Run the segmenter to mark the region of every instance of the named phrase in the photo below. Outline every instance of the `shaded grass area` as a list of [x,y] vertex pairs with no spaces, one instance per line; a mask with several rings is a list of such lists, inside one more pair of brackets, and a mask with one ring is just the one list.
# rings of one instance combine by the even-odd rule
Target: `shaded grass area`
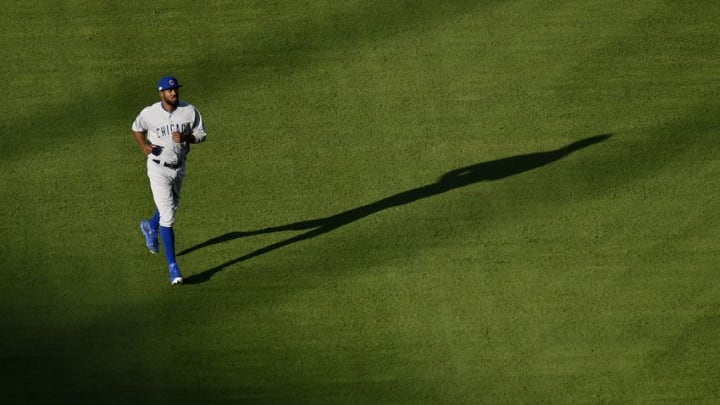
[[[705,1],[688,6],[665,2],[511,2],[353,2],[340,4],[246,3],[88,5],[32,2],[5,10],[0,46],[13,58],[0,68],[9,85],[0,105],[9,113],[0,146],[10,154],[0,162],[2,247],[0,386],[4,403],[128,403],[199,402],[400,403],[712,401],[718,398],[717,293],[717,86],[707,80],[716,75],[717,5]],[[152,209],[141,160],[129,137],[129,123],[142,105],[154,101],[153,81],[170,70],[186,83],[183,95],[203,110],[212,136],[192,153],[178,230],[181,264],[193,285],[169,289],[161,258],[146,256],[136,223]],[[564,146],[593,135],[613,132],[611,139],[557,159]]]

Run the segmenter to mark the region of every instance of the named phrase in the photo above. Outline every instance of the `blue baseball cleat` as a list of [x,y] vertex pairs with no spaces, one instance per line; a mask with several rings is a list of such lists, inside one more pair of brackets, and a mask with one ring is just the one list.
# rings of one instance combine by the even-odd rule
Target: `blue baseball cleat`
[[171,285],[178,285],[183,283],[183,279],[178,266],[177,263],[171,263],[169,266],[169,277]]
[[146,242],[146,246],[150,253],[155,254],[159,252],[157,231],[152,230],[149,224],[149,221],[145,220],[140,222],[140,229],[145,238]]

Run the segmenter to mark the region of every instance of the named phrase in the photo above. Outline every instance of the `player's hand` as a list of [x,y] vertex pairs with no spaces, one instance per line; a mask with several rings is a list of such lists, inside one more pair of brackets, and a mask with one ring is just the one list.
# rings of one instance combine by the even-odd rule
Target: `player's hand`
[[160,146],[149,144],[146,144],[142,145],[142,150],[143,154],[147,156],[148,155],[152,153],[154,155],[159,155],[162,149]]
[[185,135],[179,132],[173,132],[172,135],[173,142],[178,143],[180,143],[185,142]]

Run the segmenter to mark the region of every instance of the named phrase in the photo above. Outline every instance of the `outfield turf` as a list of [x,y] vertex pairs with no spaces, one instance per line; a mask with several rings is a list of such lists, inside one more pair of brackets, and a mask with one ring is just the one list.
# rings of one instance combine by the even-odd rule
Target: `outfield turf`
[[[0,139],[0,404],[266,403],[508,403],[720,403],[720,163],[717,144],[720,133],[720,4],[716,1],[536,1],[311,1],[101,2],[29,0],[4,5],[0,20],[2,135]],[[209,132],[207,143],[192,148],[176,230],[180,264],[187,279],[183,287],[170,287],[163,255],[149,255],[137,223],[154,211],[142,156],[130,133],[130,124],[141,108],[156,101],[155,82],[162,75],[175,74],[184,85],[181,96],[201,109]]]

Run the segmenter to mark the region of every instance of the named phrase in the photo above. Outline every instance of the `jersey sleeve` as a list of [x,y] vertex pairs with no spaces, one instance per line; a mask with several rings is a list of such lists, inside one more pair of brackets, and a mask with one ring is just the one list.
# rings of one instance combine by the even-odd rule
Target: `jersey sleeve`
[[207,134],[202,117],[199,111],[194,108],[194,114],[195,116],[192,128],[192,133],[195,138],[195,143],[200,143],[205,141]]
[[145,122],[144,116],[145,108],[144,110],[140,112],[133,122],[132,125],[132,131],[137,132],[146,132],[148,128],[147,127],[146,120]]

